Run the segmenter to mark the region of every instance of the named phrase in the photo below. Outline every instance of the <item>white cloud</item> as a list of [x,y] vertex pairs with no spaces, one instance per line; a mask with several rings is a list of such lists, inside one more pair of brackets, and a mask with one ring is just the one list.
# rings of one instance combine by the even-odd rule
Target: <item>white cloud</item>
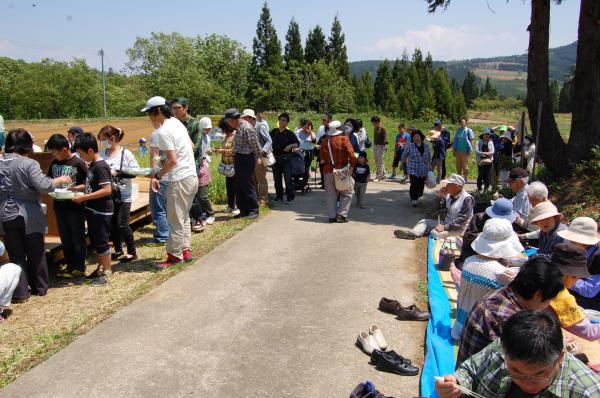
[[373,46],[363,48],[361,52],[366,56],[381,58],[398,58],[402,55],[402,51],[406,48],[410,54],[415,47],[419,47],[424,53],[430,52],[435,60],[448,60],[501,55],[511,55],[522,38],[518,38],[510,33],[502,32],[500,26],[496,31],[492,29],[484,31],[464,25],[456,28],[437,25],[430,25],[422,30],[409,30],[402,36],[385,37],[378,39]]
[[98,56],[93,49],[81,51],[66,47],[55,47],[45,46],[41,44],[32,44],[16,42],[8,40],[0,40],[0,55],[14,59],[22,59],[26,61],[39,61],[45,58],[49,58],[59,61],[70,61],[74,58],[83,58],[87,60],[89,65],[94,66],[99,63]]

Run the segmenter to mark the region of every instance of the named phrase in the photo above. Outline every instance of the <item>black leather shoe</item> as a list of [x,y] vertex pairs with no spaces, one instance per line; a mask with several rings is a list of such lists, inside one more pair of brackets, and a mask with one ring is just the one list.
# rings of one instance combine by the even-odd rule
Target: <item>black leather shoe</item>
[[427,321],[430,317],[430,313],[421,310],[413,304],[409,306],[405,307],[401,307],[397,315],[397,320],[406,320]]
[[420,369],[414,366],[409,363],[407,363],[405,359],[396,353],[392,354],[378,350],[374,350],[371,355],[371,363],[376,366],[376,369],[381,371],[398,374],[399,375],[411,376],[418,375]]

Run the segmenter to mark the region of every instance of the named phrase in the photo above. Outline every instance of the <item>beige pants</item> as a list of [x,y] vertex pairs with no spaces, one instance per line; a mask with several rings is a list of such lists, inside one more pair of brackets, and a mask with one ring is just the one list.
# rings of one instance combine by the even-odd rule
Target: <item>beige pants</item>
[[468,178],[468,153],[466,152],[455,151],[454,153],[456,162],[456,174],[461,175],[466,179]]
[[[347,217],[350,207],[354,191],[353,192],[353,187],[346,191],[337,191],[335,187],[335,181],[333,173],[327,173],[324,177],[328,217],[332,219],[339,215]],[[338,198],[338,194],[340,203],[338,208],[336,208]]]
[[383,179],[386,177],[386,173],[384,161],[384,155],[386,147],[385,145],[375,145],[374,148],[374,153],[376,165],[376,178],[379,179]]
[[268,201],[268,191],[267,172],[266,167],[262,163],[256,165],[253,177],[254,183],[258,198],[261,201]]
[[169,228],[169,235],[166,244],[166,248],[167,252],[177,257],[182,258],[183,249],[190,249],[191,230],[189,214],[193,201],[198,189],[198,178],[194,175],[178,181],[169,181],[166,198],[167,212],[167,220]]

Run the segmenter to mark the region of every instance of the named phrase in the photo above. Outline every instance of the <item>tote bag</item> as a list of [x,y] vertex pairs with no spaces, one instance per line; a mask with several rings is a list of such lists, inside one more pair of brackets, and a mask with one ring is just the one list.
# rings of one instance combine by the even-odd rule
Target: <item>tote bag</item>
[[328,145],[330,158],[333,168],[335,187],[337,191],[348,191],[353,187],[354,183],[352,178],[349,174],[349,166],[347,165],[341,169],[336,169],[332,154],[331,144],[330,143],[330,139],[328,139]]

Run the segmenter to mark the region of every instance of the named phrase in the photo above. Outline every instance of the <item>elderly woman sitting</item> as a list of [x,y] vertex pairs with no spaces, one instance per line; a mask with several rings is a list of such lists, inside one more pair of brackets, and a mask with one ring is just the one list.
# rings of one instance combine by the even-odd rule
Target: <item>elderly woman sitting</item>
[[567,229],[566,225],[562,223],[564,217],[551,202],[547,201],[548,202],[542,202],[532,209],[531,216],[531,223],[539,228],[539,232],[538,255],[550,256],[555,245],[564,241],[564,239],[557,233]]
[[474,203],[474,198],[464,189],[465,181],[463,177],[453,173],[448,179],[440,181],[446,186],[438,190],[436,201],[438,205],[438,210],[446,210],[447,213],[444,221],[440,223],[438,220],[428,219],[422,219],[411,229],[399,229],[394,231],[394,235],[400,239],[414,239],[420,237],[426,236],[430,233],[437,238],[444,237],[450,235],[462,235],[466,229],[473,215]]

